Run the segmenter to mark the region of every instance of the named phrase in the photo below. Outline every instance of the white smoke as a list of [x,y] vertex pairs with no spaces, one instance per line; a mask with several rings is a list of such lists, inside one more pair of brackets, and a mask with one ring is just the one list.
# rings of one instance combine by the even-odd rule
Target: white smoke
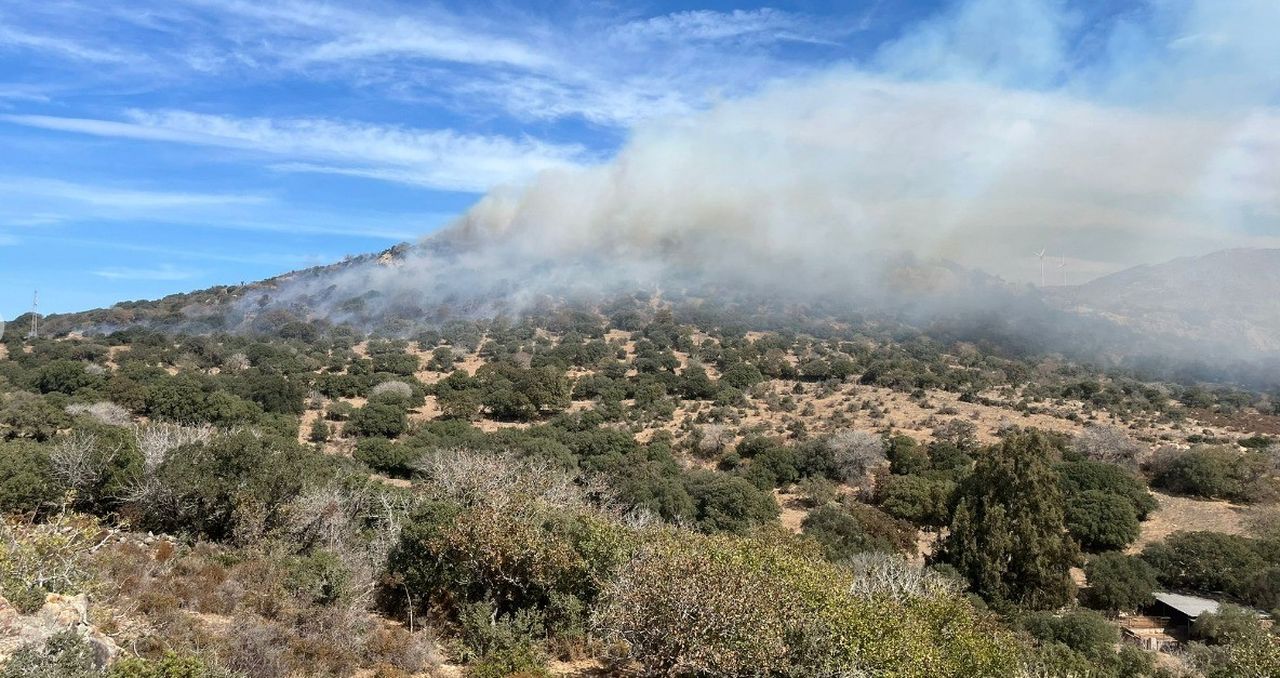
[[1039,265],[1029,253],[1046,245],[1080,276],[1230,246],[1280,246],[1280,70],[1280,46],[1259,25],[1280,26],[1280,4],[1270,2],[1176,3],[1153,5],[1145,25],[1117,20],[1106,34],[1083,43],[1100,51],[1095,55],[1068,54],[1065,34],[1079,21],[1053,2],[992,2],[983,0],[931,21],[881,50],[872,67],[843,67],[799,81],[780,83],[694,116],[642,124],[615,158],[603,166],[544,172],[525,187],[495,189],[458,221],[446,237],[519,246],[533,256],[656,253],[681,265],[698,265],[721,251],[759,263],[797,261],[822,269],[839,268],[852,251],[901,250],[955,260],[1018,280],[1037,280]]
[[[448,227],[393,264],[351,267],[314,285],[301,280],[278,291],[276,299],[341,319],[335,308],[363,292],[369,305],[401,308],[401,315],[517,310],[541,298],[709,282],[731,286],[745,281],[770,289],[884,297],[885,253],[911,253],[919,262],[954,261],[1020,282],[1040,281],[1040,264],[1031,253],[1045,246],[1070,269],[1074,282],[1131,265],[1235,246],[1280,246],[1280,69],[1280,45],[1264,27],[1280,26],[1280,3],[1252,0],[1160,2],[1118,16],[1088,16],[1052,0],[975,0],[923,22],[864,61],[769,85],[696,114],[642,123],[612,160],[598,166],[543,171],[525,185],[497,187]],[[925,273],[925,288],[978,297],[985,293],[951,269],[936,267]]]

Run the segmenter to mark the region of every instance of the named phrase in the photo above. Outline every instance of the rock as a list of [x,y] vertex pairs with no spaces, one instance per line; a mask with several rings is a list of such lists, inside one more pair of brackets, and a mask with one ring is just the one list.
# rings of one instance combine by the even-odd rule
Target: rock
[[67,630],[73,630],[83,635],[93,648],[97,664],[101,667],[109,666],[120,653],[120,648],[111,638],[91,625],[88,620],[89,603],[84,595],[68,596],[57,594],[49,594],[42,608],[34,614],[24,616],[0,595],[0,664],[5,661],[16,651],[27,644],[43,644],[49,637]]

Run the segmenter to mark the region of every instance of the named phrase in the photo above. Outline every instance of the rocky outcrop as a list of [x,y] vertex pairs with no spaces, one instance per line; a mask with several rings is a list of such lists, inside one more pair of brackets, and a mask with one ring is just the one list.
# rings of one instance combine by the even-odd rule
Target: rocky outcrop
[[72,630],[83,635],[93,649],[96,663],[104,667],[112,663],[120,653],[120,649],[112,639],[90,624],[88,616],[89,604],[85,595],[69,596],[49,594],[40,610],[33,614],[23,615],[4,598],[0,596],[0,663],[4,662],[18,649],[29,644],[41,645],[49,638],[63,631]]

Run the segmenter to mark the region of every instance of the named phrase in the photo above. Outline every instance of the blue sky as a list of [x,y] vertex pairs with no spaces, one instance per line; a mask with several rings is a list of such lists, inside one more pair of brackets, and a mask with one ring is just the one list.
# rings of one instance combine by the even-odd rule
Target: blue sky
[[[774,84],[841,68],[911,79],[957,78],[1038,91],[1088,87],[1090,100],[1124,101],[1134,90],[1109,71],[1102,86],[1092,80],[1098,62],[1150,56],[1144,36],[1162,31],[1169,3],[1061,3],[1036,0],[975,3],[881,0],[743,5],[732,3],[326,3],[307,0],[0,0],[0,315],[11,318],[27,309],[33,288],[40,288],[43,312],[69,311],[259,278],[415,239],[449,222],[494,186],[521,184],[543,170],[607,163],[639,127],[692,114]],[[1182,24],[1168,29],[1167,44],[1188,33]]]

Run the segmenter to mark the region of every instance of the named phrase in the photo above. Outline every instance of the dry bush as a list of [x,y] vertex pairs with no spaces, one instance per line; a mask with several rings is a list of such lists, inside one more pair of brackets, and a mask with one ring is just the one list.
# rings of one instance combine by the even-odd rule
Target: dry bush
[[412,388],[409,384],[399,381],[386,381],[375,386],[370,392],[369,399],[388,397],[406,400],[412,396]]
[[133,427],[134,436],[143,459],[143,472],[131,479],[121,498],[143,508],[154,505],[165,497],[165,490],[155,476],[155,472],[173,451],[185,445],[197,443],[207,443],[220,433],[217,429],[209,425],[191,426],[159,423],[161,424],[137,425]]
[[70,416],[87,416],[103,424],[115,426],[125,426],[131,422],[130,412],[124,407],[108,401],[101,401],[91,404],[70,404],[64,409]]
[[850,587],[850,592],[857,597],[868,598],[879,596],[886,596],[899,601],[957,594],[962,588],[959,582],[948,578],[938,573],[913,564],[901,555],[882,552],[867,552],[854,555],[845,562],[853,572],[854,579]]
[[1086,428],[1073,440],[1073,448],[1079,453],[1090,459],[1116,464],[1130,468],[1136,468],[1146,450],[1144,446],[1131,438],[1121,429],[1107,426],[1093,425]]
[[721,453],[734,439],[734,435],[729,427],[719,424],[705,424],[698,429],[697,444],[696,452],[703,457],[713,457]]
[[481,453],[463,449],[444,449],[427,453],[415,467],[425,483],[443,496],[470,506],[487,506],[520,513],[531,509],[535,503],[565,509],[595,509],[620,515],[622,509],[612,490],[603,479],[575,477],[543,460],[522,459],[510,454]]
[[98,436],[77,430],[58,440],[49,453],[51,471],[56,479],[70,489],[81,492],[95,485],[100,479],[107,465],[115,455],[110,453],[99,455],[97,449],[100,443]]
[[833,460],[846,481],[851,484],[858,484],[865,480],[868,473],[874,468],[887,462],[883,440],[878,436],[870,433],[845,429],[833,433],[828,439],[826,443],[833,456]]
[[245,353],[237,352],[227,357],[223,364],[223,369],[230,372],[238,372],[249,368],[251,364]]
[[209,442],[217,433],[217,429],[209,425],[195,426],[187,426],[160,423],[134,427],[134,433],[147,470],[153,470],[161,464],[173,450],[188,444]]
[[71,513],[63,510],[40,524],[10,516],[0,521],[0,593],[23,611],[32,611],[42,605],[46,593],[75,594],[97,591],[97,579],[88,566],[89,557],[112,536],[94,518]]
[[336,484],[310,489],[286,508],[287,516],[284,539],[302,550],[324,549],[338,558],[349,577],[349,604],[363,606],[370,603],[379,583],[379,578],[389,552],[398,543],[401,529],[413,507],[414,499],[409,495],[388,493],[374,490],[354,491]]

